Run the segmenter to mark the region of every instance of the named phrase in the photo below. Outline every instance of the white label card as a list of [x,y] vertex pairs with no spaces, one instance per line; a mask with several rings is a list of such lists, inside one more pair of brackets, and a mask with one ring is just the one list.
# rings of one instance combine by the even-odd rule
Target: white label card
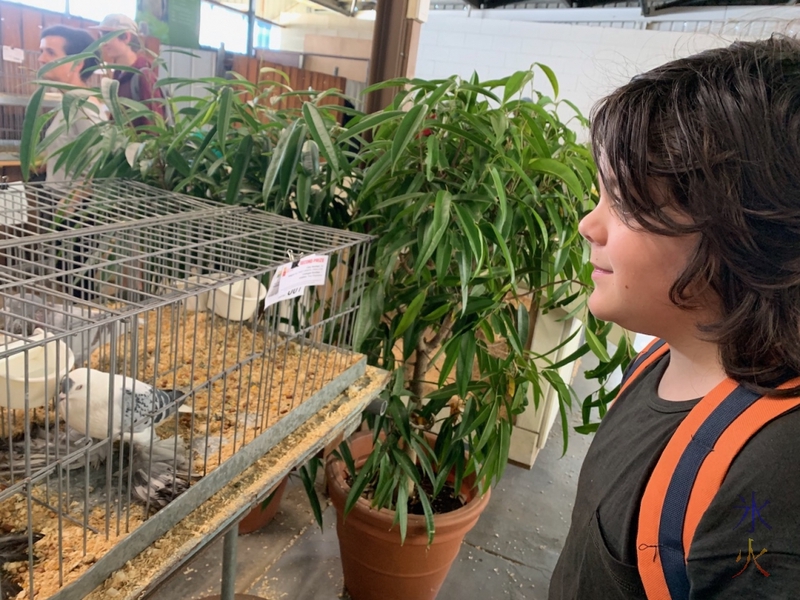
[[14,48],[9,46],[3,45],[2,57],[4,61],[6,61],[20,64],[24,62],[25,55],[24,50],[19,48]]
[[297,297],[303,294],[305,287],[321,285],[326,282],[329,257],[325,255],[309,255],[297,261],[284,264],[277,269],[275,275],[271,280],[265,301],[265,308],[280,301]]

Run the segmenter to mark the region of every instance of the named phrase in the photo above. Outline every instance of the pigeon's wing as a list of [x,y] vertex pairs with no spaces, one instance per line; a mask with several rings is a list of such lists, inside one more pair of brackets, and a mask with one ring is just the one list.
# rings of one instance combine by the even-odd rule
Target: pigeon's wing
[[122,409],[124,413],[124,420],[126,428],[130,427],[132,421],[134,432],[141,431],[152,425],[161,421],[170,415],[176,409],[174,395],[170,393],[160,390],[137,380],[135,385],[126,385],[122,391]]

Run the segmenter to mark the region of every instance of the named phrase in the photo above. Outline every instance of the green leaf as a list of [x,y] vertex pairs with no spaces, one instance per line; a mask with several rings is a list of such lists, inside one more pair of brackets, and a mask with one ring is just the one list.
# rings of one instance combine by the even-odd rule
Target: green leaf
[[424,518],[425,516],[426,529],[428,536],[428,546],[432,544],[435,533],[435,526],[434,515],[428,496],[422,489],[418,489],[418,496],[423,508]]
[[305,102],[302,109],[304,118],[310,134],[319,147],[321,152],[328,162],[335,174],[340,172],[339,158],[336,152],[327,127],[318,107],[311,103]]
[[534,171],[552,175],[564,181],[575,198],[580,199],[584,197],[584,189],[579,178],[572,169],[560,162],[554,159],[544,158],[535,158],[528,163],[528,168]]
[[417,318],[427,296],[427,288],[420,291],[414,298],[408,306],[400,321],[394,334],[397,339],[412,325]]
[[440,190],[435,197],[433,219],[424,239],[423,245],[415,262],[415,270],[419,271],[420,269],[424,268],[426,263],[430,259],[448,228],[450,220],[450,210],[452,197],[449,191],[444,190]]
[[540,68],[544,72],[548,79],[552,87],[554,92],[554,96],[557,97],[559,93],[559,88],[557,79],[553,71],[547,66],[541,63],[533,63]]
[[19,155],[21,172],[24,181],[28,181],[35,157],[36,148],[41,129],[41,124],[38,118],[42,101],[46,88],[41,86],[34,92],[29,101],[24,116],[22,134],[22,141]]
[[232,102],[233,98],[233,91],[231,87],[225,86],[220,93],[217,120],[217,131],[220,149],[224,152],[229,129]]
[[293,133],[297,122],[293,121],[289,126],[282,131],[278,142],[273,151],[271,159],[265,175],[262,190],[262,195],[265,206],[268,202],[268,199],[286,153],[286,148]]
[[494,234],[495,238],[495,241],[499,247],[503,255],[506,262],[506,267],[509,271],[510,281],[513,286],[515,282],[515,263],[512,259],[509,249],[504,239],[493,223],[487,224]]
[[407,534],[408,516],[408,478],[402,478],[399,483],[395,518],[398,522],[400,528],[401,546],[403,545]]
[[421,443],[415,438],[411,438],[411,446],[415,453],[420,464],[425,474],[432,483],[435,479],[435,473],[429,458],[431,454],[431,449],[429,448],[427,443]]
[[603,362],[607,362],[611,360],[607,350],[588,325],[585,329],[585,335],[587,343],[595,355]]
[[495,432],[497,424],[498,407],[497,403],[493,403],[492,405],[483,410],[489,410],[489,415],[486,421],[486,423],[477,442],[474,447],[474,452],[480,452],[485,447],[489,440]]
[[493,166],[490,171],[495,187],[499,204],[499,213],[496,225],[497,229],[502,232],[508,213],[508,204],[504,185],[496,168]]
[[358,501],[366,486],[372,478],[375,465],[378,459],[379,453],[373,449],[366,462],[356,476],[345,503],[344,512],[345,515],[349,513]]
[[190,167],[184,158],[178,151],[173,150],[168,152],[166,156],[168,165],[176,169],[181,176],[186,177],[189,175]]
[[[109,109],[114,122],[121,125],[125,123],[123,113],[119,101],[119,89],[120,83],[117,79],[104,78],[101,83],[101,94],[105,103]],[[65,99],[69,94],[64,95]]]
[[352,476],[356,473],[356,469],[355,462],[350,451],[349,443],[346,440],[341,442],[338,448],[338,452],[340,457],[344,461],[347,472]]
[[429,182],[434,179],[434,169],[439,165],[439,140],[437,136],[433,135],[427,137],[426,146],[427,151],[425,160],[426,168],[426,177]]
[[251,135],[247,134],[242,139],[238,146],[235,156],[226,194],[226,204],[234,204],[239,195],[240,190],[251,158],[253,145],[253,139]]
[[505,104],[512,97],[520,91],[524,86],[527,83],[533,78],[533,73],[529,71],[518,71],[509,77],[504,89],[503,104]]
[[458,388],[458,394],[462,399],[466,398],[468,386],[472,378],[472,372],[474,359],[476,348],[476,340],[474,330],[466,330],[460,337],[458,360],[456,367],[456,381]]
[[465,246],[459,253],[459,272],[461,288],[462,316],[466,313],[469,295],[470,281],[472,276],[471,263],[471,258]]
[[298,469],[305,490],[308,498],[316,521],[320,528],[323,529],[323,522],[322,509],[316,491],[315,485],[317,466],[319,462],[319,458],[312,458],[308,465],[305,465]]
[[484,247],[482,234],[476,225],[472,216],[466,209],[457,202],[452,206],[454,206],[459,226],[466,237],[473,254],[478,262],[476,270],[480,270],[483,260],[484,253],[483,252]]
[[301,159],[303,140],[305,139],[307,128],[301,123],[295,129],[286,147],[283,160],[278,173],[278,179],[280,186],[280,196],[279,198],[282,203],[288,203],[288,198],[291,186],[296,176],[298,170],[297,167]]
[[405,111],[389,111],[387,110],[370,115],[366,115],[365,117],[358,120],[354,119],[348,123],[348,127],[343,134],[337,137],[338,142],[340,143],[361,133],[372,129],[389,120],[407,115]]
[[391,158],[392,168],[396,167],[399,161],[409,144],[419,132],[421,125],[429,111],[428,105],[423,103],[413,106],[407,113],[402,120],[395,134],[391,150]]
[[445,281],[450,271],[453,248],[449,236],[445,235],[435,250],[435,261],[436,275],[438,280]]
[[460,342],[460,336],[452,338],[445,343],[445,360],[443,361],[438,380],[438,384],[441,388],[449,376],[459,356]]
[[308,207],[310,202],[311,192],[311,177],[304,173],[298,174],[296,193],[296,203],[299,219],[305,221],[307,218]]
[[452,307],[448,302],[432,310],[430,313],[422,316],[422,319],[426,321],[436,321],[440,319],[450,311]]

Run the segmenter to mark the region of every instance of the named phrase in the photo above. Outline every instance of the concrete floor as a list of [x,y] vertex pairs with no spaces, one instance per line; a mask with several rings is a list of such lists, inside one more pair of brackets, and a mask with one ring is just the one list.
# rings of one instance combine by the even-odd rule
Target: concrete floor
[[[547,596],[549,580],[568,529],[579,469],[592,438],[572,433],[566,455],[562,456],[561,428],[558,421],[531,471],[510,465],[475,528],[467,535],[459,555],[439,595],[437,600],[462,600],[466,598],[529,600],[544,600]],[[260,596],[268,600],[335,600],[349,598],[344,591],[335,526],[335,513],[331,505],[324,510],[324,531],[314,523],[302,485],[296,477],[292,477],[278,515],[272,523],[259,532],[239,537],[236,592]],[[147,600],[193,600],[219,593],[221,544],[218,539],[149,596]],[[581,370],[574,387],[581,398],[589,391]],[[573,416],[576,425],[580,417],[577,411]]]

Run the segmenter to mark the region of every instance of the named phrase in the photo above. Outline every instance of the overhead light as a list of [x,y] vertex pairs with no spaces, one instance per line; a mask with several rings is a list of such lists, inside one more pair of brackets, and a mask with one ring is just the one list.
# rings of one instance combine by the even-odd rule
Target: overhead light
[[372,9],[357,11],[354,17],[361,20],[372,21],[376,21],[376,10]]

